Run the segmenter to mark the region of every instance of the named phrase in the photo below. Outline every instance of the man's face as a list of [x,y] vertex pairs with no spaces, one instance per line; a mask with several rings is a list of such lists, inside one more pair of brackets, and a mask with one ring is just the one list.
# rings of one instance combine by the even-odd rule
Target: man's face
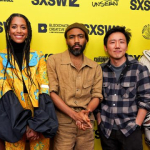
[[85,37],[85,34],[81,29],[75,28],[72,29],[67,32],[67,37],[66,42],[68,46],[68,50],[71,51],[69,52],[75,56],[78,56],[82,54],[86,46],[87,41]]
[[107,46],[108,47],[104,46],[105,51],[107,52],[110,57],[110,59],[115,60],[119,60],[123,58],[124,60],[125,54],[126,52],[128,47],[127,44],[126,38],[124,34],[120,32],[117,32],[113,33],[108,37]]

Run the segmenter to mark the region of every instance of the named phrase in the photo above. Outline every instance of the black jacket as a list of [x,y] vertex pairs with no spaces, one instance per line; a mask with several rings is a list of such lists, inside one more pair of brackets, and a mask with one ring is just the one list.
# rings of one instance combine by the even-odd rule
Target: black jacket
[[14,93],[13,91],[8,91],[8,92],[4,94],[0,100],[0,139],[13,143],[19,141],[22,137],[23,135],[26,131],[26,127],[28,124],[30,128],[37,132],[42,133],[45,137],[50,138],[54,136],[56,132],[58,127],[58,123],[53,103],[49,95],[45,94],[40,94],[39,99],[39,106],[38,108],[34,108],[34,117],[32,117],[32,115],[31,110],[27,109],[23,109],[18,99]]

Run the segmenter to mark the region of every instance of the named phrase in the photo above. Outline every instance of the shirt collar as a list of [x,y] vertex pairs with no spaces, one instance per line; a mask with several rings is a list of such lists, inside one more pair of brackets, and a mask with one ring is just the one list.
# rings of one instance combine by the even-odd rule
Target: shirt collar
[[[135,60],[131,55],[130,57],[127,53],[125,54],[126,58],[126,64],[129,65],[137,62],[136,58]],[[101,64],[102,67],[109,66],[110,66],[110,59],[108,59],[105,63]]]
[[[73,65],[73,63],[72,63],[70,58],[69,51],[67,50],[63,53],[62,54],[61,64],[69,64]],[[89,59],[84,55],[83,56],[83,61],[82,68],[86,66],[88,66],[92,68],[93,66],[93,64],[91,64]],[[64,60],[64,58],[65,58],[65,59]]]

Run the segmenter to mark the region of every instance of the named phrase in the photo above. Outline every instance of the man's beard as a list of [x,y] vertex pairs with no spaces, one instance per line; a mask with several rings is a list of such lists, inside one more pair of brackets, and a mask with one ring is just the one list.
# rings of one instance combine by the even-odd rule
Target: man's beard
[[[75,56],[78,56],[82,54],[86,46],[86,41],[83,46],[78,44],[78,43],[72,46],[72,48],[69,44],[68,46],[68,50]],[[79,46],[81,48],[77,49],[74,49],[75,46]]]

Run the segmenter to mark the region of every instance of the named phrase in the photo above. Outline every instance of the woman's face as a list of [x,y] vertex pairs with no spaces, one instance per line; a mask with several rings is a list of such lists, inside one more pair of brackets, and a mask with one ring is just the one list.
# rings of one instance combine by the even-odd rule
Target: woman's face
[[17,17],[17,16],[13,18],[10,24],[9,35],[12,40],[17,43],[23,43],[27,37],[28,35],[28,31],[26,21],[25,22],[24,18],[20,17]]

